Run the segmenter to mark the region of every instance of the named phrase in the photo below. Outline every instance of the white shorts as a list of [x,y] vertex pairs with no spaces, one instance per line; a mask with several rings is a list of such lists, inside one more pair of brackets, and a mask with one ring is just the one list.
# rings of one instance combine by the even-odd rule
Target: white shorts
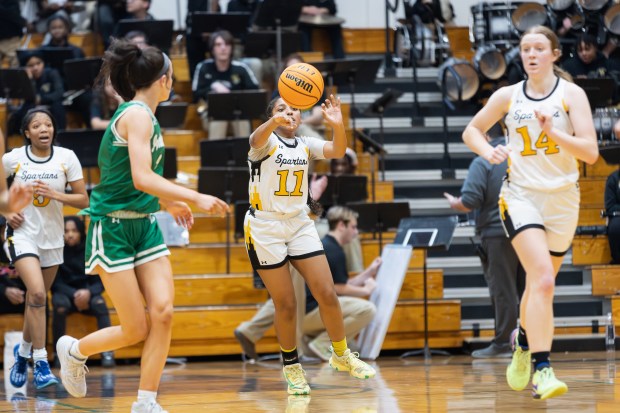
[[291,217],[284,215],[280,216],[267,212],[250,210],[245,214],[244,227],[246,248],[252,265],[255,270],[262,269],[271,269],[283,266],[290,259],[302,259],[324,254],[324,250],[313,221],[308,217],[307,213],[303,212]]
[[545,230],[549,250],[552,256],[563,256],[570,248],[578,222],[580,197],[578,183],[565,189],[550,192],[539,191],[521,187],[512,183],[504,182],[500,194],[499,203],[500,217],[508,237],[512,239],[520,232],[529,228],[540,228]]
[[45,268],[62,264],[64,260],[63,253],[64,247],[49,249],[43,249],[39,248],[34,240],[17,235],[12,235],[9,239],[9,251],[12,264],[22,258],[29,257],[35,257],[39,259],[40,263],[40,267]]

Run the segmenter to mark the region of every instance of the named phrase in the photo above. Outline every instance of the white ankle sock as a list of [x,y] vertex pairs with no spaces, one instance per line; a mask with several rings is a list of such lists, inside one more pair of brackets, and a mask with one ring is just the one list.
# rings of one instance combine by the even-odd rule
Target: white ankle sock
[[79,341],[75,341],[70,350],[69,351],[70,355],[71,355],[77,359],[82,360],[86,360],[88,356],[84,356],[79,350]]
[[32,345],[32,343],[27,342],[22,339],[20,343],[20,345],[18,349],[18,354],[22,357],[29,359],[31,355]]
[[43,360],[43,361],[47,361],[47,352],[45,348],[41,348],[43,349],[34,349],[33,352],[33,361],[35,362]]
[[157,396],[157,392],[148,391],[142,390],[138,390],[138,394],[137,399],[140,403],[140,401],[155,400]]

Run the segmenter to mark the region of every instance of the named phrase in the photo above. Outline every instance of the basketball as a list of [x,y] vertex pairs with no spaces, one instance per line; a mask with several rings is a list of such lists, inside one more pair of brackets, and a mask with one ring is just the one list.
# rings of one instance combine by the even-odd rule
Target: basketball
[[324,88],[324,81],[320,72],[312,65],[305,63],[299,63],[288,66],[279,77],[278,86],[278,91],[283,100],[291,107],[303,110],[310,108],[317,104],[321,98]]

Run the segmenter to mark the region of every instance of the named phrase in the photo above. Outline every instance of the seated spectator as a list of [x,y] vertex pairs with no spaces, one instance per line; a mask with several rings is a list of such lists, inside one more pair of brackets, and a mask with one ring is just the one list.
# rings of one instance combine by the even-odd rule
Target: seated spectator
[[609,77],[609,67],[607,58],[603,53],[598,50],[598,46],[595,37],[587,33],[583,33],[577,38],[576,47],[577,54],[562,63],[562,68],[576,78],[604,78]]
[[36,25],[37,32],[44,32],[48,26],[48,19],[52,16],[61,16],[69,21],[70,19],[69,15],[73,10],[73,1],[69,0],[37,0],[38,10],[37,14],[38,18]]
[[94,24],[94,30],[99,32],[101,35],[104,43],[104,47],[107,49],[110,43],[110,39],[114,33],[115,28],[119,20],[126,17],[125,4],[125,0],[98,0],[97,3],[96,16]]
[[612,260],[611,264],[620,264],[620,170],[617,170],[611,173],[607,179],[604,197],[606,215],[608,220],[607,229],[608,240],[611,252]]
[[[301,13],[312,16],[330,15],[335,16],[337,12],[335,0],[303,0]],[[326,31],[330,39],[333,58],[340,59],[345,57],[345,53],[343,45],[343,39],[341,25],[330,25],[320,27]],[[302,34],[302,51],[312,51],[312,31],[317,26],[300,23],[299,30]]]
[[9,60],[9,66],[14,67],[18,66],[18,61],[16,55],[16,51],[19,47],[23,29],[26,24],[25,19],[21,16],[19,0],[2,0],[0,3],[0,64],[5,57]]
[[148,46],[149,44],[147,35],[143,32],[138,30],[132,30],[125,34],[124,38],[137,46],[141,49],[142,49]]
[[[85,275],[84,255],[85,251],[85,230],[83,221],[75,216],[67,216],[65,220],[65,231],[64,263],[59,266],[57,275],[51,289],[52,293],[53,319],[52,325],[54,348],[58,339],[66,334],[66,318],[70,313],[78,312],[96,317],[98,330],[111,326],[109,314],[106,303],[102,296],[104,289],[103,285],[98,275]],[[102,365],[109,368],[115,364],[112,352],[103,352],[102,357]]]
[[94,90],[90,111],[91,115],[90,124],[92,129],[97,129],[99,130],[106,129],[113,115],[118,107],[123,101],[122,99],[114,89],[108,78],[103,86]]
[[[232,59],[233,37],[229,31],[219,31],[213,33],[209,40],[209,47],[211,58],[205,60],[198,64],[195,71],[192,86],[193,97],[195,102],[202,100],[206,101],[208,93],[228,93],[232,91],[247,90],[255,90],[259,88],[259,83],[252,71],[246,64]],[[250,136],[250,122],[246,120],[232,121],[232,122],[207,119],[208,115],[208,108],[202,112],[203,126],[208,132],[208,139],[222,139],[230,135],[226,132],[230,123],[233,129],[233,136]]]
[[155,20],[154,16],[153,16],[147,11],[150,9],[151,1],[149,0],[126,0],[126,11],[128,15],[128,18],[139,20]]
[[[47,41],[41,46],[48,48],[68,48],[72,50],[74,59],[84,59],[85,55],[82,49],[72,44],[68,41],[71,30],[71,23],[67,18],[60,14],[56,14],[49,18],[47,26],[48,30],[46,37]],[[92,91],[86,90],[71,101],[71,105],[66,108],[71,112],[75,112],[79,114],[85,127],[89,126],[91,116],[90,109],[92,98]],[[65,90],[70,90],[66,79],[61,72],[63,79],[63,85]]]
[[34,101],[25,101],[11,117],[9,121],[9,134],[19,134],[22,120],[28,110],[38,106],[44,106],[48,107],[56,121],[56,126],[59,131],[66,128],[66,116],[63,101],[64,88],[61,76],[55,69],[45,67],[45,63],[41,52],[35,49],[28,54],[22,63],[25,67],[27,74],[34,83],[36,95]]
[[19,277],[15,269],[10,268],[9,264],[10,260],[7,252],[8,246],[5,239],[6,219],[0,216],[0,238],[1,242],[0,251],[0,314],[23,314],[25,309],[25,303],[26,287]]

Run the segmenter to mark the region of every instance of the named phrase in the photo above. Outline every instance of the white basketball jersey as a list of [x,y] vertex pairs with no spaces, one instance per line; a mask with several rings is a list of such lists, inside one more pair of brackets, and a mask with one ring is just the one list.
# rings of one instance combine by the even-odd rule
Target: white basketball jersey
[[[7,176],[14,176],[14,181],[32,186],[34,180],[41,180],[58,192],[64,193],[67,183],[76,181],[83,178],[81,166],[77,157],[74,152],[68,149],[56,146],[52,147],[53,152],[50,158],[40,158],[32,154],[31,150],[26,145],[5,154],[2,158],[3,167]],[[63,204],[59,201],[35,195],[32,202],[23,210],[24,218],[23,224],[13,231],[15,235],[25,236],[36,241],[38,247],[42,249],[60,248],[64,246],[64,235]]]
[[559,77],[555,87],[548,97],[540,99],[533,99],[527,96],[525,89],[525,80],[516,85],[511,100],[509,110],[505,118],[505,122],[508,132],[508,138],[507,145],[511,150],[509,158],[508,180],[520,186],[538,190],[552,190],[564,188],[577,182],[579,175],[577,160],[570,154],[561,148],[544,133],[535,116],[534,110],[544,107],[553,114],[553,126],[573,136],[574,131],[569,118],[564,98],[566,81]]
[[323,148],[326,142],[315,138],[308,137],[284,138],[272,133],[264,147],[259,149],[251,148],[248,157],[248,162],[250,169],[249,196],[250,205],[257,210],[284,213],[291,213],[305,209],[308,197],[308,166],[310,160],[319,159],[324,159]]

